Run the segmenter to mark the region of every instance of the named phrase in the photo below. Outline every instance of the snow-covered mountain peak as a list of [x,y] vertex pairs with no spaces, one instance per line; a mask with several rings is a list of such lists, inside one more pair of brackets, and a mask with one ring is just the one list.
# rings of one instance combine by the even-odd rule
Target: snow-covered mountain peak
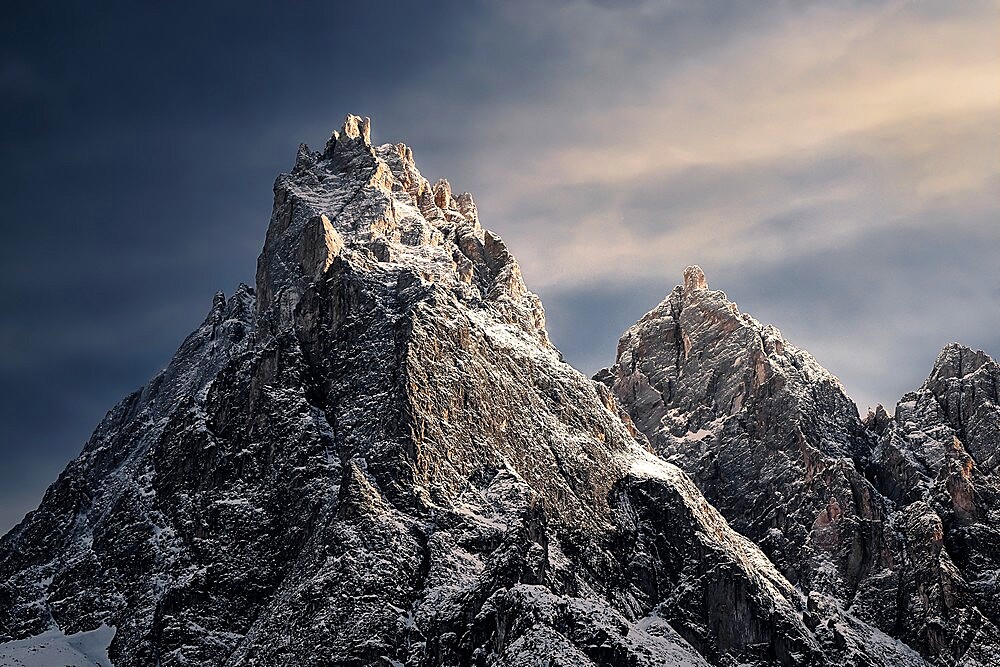
[[258,309],[265,332],[291,324],[296,307],[312,286],[337,275],[337,262],[368,267],[400,285],[433,285],[472,307],[491,307],[504,313],[505,319],[547,342],[541,302],[525,288],[518,265],[499,236],[480,227],[478,210],[470,193],[454,194],[447,179],[440,179],[432,186],[415,165],[412,149],[403,144],[371,145],[369,119],[350,115],[322,152],[313,152],[301,145],[293,170],[275,180],[273,213],[257,272]]
[[662,399],[650,394],[649,401],[663,400],[662,406],[648,416],[659,422],[673,406],[686,415],[683,421],[670,428],[697,431],[712,420],[741,412],[753,397],[781,391],[794,398],[807,411],[814,402],[816,388],[828,395],[838,409],[853,415],[856,411],[839,380],[808,353],[787,342],[775,326],[762,323],[740,310],[723,291],[710,289],[704,273],[699,266],[689,266],[684,271],[683,284],[674,288],[664,300],[623,333],[619,341],[616,366],[597,375],[604,381],[609,381],[609,374],[618,376],[623,390],[638,391],[632,380],[653,389]]
[[[660,456],[679,465],[737,530],[760,546],[783,574],[809,595],[809,612],[844,607],[931,657],[933,664],[993,665],[1000,657],[996,607],[999,534],[996,512],[1000,495],[994,476],[1000,464],[1000,368],[986,354],[955,343],[944,347],[923,387],[902,397],[892,416],[880,405],[862,421],[840,382],[810,355],[786,342],[777,329],[741,312],[721,291],[709,290],[702,270],[689,266],[682,285],[625,332],[620,340],[616,365],[597,374]],[[965,638],[974,626],[980,634],[971,644]]]
[[951,446],[953,436],[964,447],[980,469],[991,472],[1000,468],[1000,365],[984,352],[958,343],[952,343],[945,346],[939,354],[927,379],[920,388],[905,395],[896,407],[895,419],[907,434],[907,440],[914,451],[919,451],[932,470],[937,470],[942,460],[944,447]]
[[[110,640],[106,659],[117,666],[400,665],[485,667],[544,663],[584,667],[924,665],[920,656],[885,633],[898,633],[888,602],[935,584],[898,584],[898,526],[886,525],[888,506],[859,471],[872,440],[836,380],[812,359],[710,288],[701,268],[688,267],[682,284],[623,336],[616,364],[596,384],[568,365],[546,339],[541,303],[525,287],[517,264],[500,237],[482,227],[473,197],[422,176],[405,144],[372,145],[369,119],[350,115],[321,152],[300,145],[292,171],[276,178],[272,213],[253,290],[243,284],[229,299],[218,293],[204,322],[186,339],[166,369],[111,410],[35,511],[0,541],[0,650],[33,651],[56,636]],[[957,443],[939,457],[953,474],[949,500],[967,524],[983,514],[976,472]],[[946,527],[920,496],[902,525],[920,550]],[[995,404],[978,382],[973,406]],[[891,426],[885,451],[904,438]],[[926,433],[955,435],[931,420]],[[989,433],[970,422],[960,434]],[[928,418],[938,397],[928,390]],[[966,383],[949,389],[970,396]]]

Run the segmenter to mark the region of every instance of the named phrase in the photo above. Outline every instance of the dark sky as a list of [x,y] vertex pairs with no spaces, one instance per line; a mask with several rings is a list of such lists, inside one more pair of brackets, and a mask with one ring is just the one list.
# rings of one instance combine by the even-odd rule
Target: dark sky
[[503,234],[521,262],[528,285],[544,298],[553,339],[572,363],[589,373],[612,361],[617,335],[668,292],[687,263],[702,263],[711,282],[760,319],[771,322],[840,376],[861,406],[892,401],[921,382],[941,346],[953,339],[1000,354],[1000,52],[995,37],[1000,21],[996,3],[887,3],[565,2],[348,3],[6,3],[0,34],[0,113],[3,121],[0,202],[0,533],[31,509],[107,410],[165,364],[183,337],[202,320],[214,293],[251,280],[270,209],[273,178],[290,167],[299,141],[320,146],[348,112],[371,116],[376,141],[406,141],[427,178],[449,177],[455,189],[474,192],[485,225]]

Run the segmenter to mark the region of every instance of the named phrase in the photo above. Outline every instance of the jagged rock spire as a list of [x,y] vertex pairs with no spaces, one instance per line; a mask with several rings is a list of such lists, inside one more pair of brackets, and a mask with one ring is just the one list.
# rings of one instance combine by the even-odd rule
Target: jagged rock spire
[[699,290],[707,290],[709,287],[706,277],[700,266],[693,265],[688,267],[684,270],[683,279],[683,285],[685,292],[689,292]]
[[498,236],[481,229],[477,208],[469,192],[454,196],[449,181],[440,178],[432,187],[415,166],[412,150],[403,144],[372,146],[370,119],[348,114],[340,131],[333,133],[322,154],[300,147],[292,173],[280,175],[276,182],[274,206],[265,244],[258,262],[257,289],[262,332],[291,325],[295,309],[302,298],[334,265],[338,256],[369,257],[396,271],[416,271],[420,281],[451,287],[459,298],[468,302],[486,300],[505,311],[511,322],[518,322],[545,341],[544,316],[540,301],[525,288],[519,267]]
[[[403,144],[372,145],[368,120],[351,115],[321,153],[300,146],[293,169],[276,180],[273,214],[258,266],[256,311],[249,288],[216,302],[204,324],[186,340],[166,370],[110,411],[85,449],[52,486],[38,510],[0,541],[0,642],[57,629],[70,633],[106,625],[117,628],[109,654],[117,667],[318,664],[522,665],[551,661],[582,667],[653,667],[662,664],[923,667],[920,658],[856,615],[816,594],[853,577],[826,566],[831,582],[813,578],[808,602],[753,543],[738,535],[682,471],[653,453],[618,404],[646,408],[698,452],[699,484],[720,490],[739,475],[766,488],[738,500],[777,532],[802,526],[796,508],[819,509],[817,543],[838,556],[880,518],[857,509],[873,499],[841,488],[852,468],[828,452],[851,448],[835,425],[841,411],[828,376],[768,328],[741,314],[695,272],[625,338],[614,395],[568,366],[546,340],[539,301],[524,286],[517,263],[500,237],[482,228],[471,195],[455,195],[445,181],[431,188]],[[803,489],[837,492],[818,507],[774,498],[778,491]],[[766,545],[782,570],[793,574],[791,557]],[[933,533],[938,525],[915,513],[920,529]]]
[[339,131],[333,131],[322,153],[323,158],[332,159],[338,154],[358,147],[365,148],[371,148],[371,124],[369,118],[348,114],[345,119]]
[[930,375],[924,386],[928,386],[938,380],[946,380],[952,378],[963,378],[973,374],[985,366],[996,363],[982,350],[976,350],[957,342],[951,342],[944,347],[936,359]]
[[807,354],[787,343],[776,329],[743,314],[719,292],[709,291],[703,271],[694,265],[685,269],[683,284],[621,337],[616,365],[596,376],[611,388],[617,400],[660,455],[681,465],[735,528],[761,546],[787,577],[809,594],[808,619],[811,627],[836,626],[839,610],[844,607],[923,653],[934,664],[990,665],[1000,650],[1000,631],[995,623],[996,587],[992,573],[1000,569],[1000,528],[990,512],[1000,504],[1000,492],[993,476],[1000,454],[1000,414],[997,395],[1000,370],[987,355],[957,344],[945,346],[922,388],[903,397],[892,417],[880,406],[862,422],[839,382]]

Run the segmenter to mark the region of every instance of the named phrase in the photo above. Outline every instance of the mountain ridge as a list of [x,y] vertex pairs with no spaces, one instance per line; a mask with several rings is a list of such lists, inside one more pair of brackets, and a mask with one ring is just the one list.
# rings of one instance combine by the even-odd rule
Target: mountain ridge
[[[253,288],[243,285],[230,298],[216,294],[211,311],[162,372],[110,411],[84,449],[49,490],[38,509],[0,540],[0,641],[25,639],[57,628],[69,635],[107,625],[117,629],[108,654],[115,665],[217,665],[326,664],[514,665],[541,659],[564,665],[747,665],[926,664],[913,649],[892,638],[901,635],[932,660],[954,653],[954,637],[971,627],[969,619],[946,619],[941,632],[918,643],[920,629],[897,628],[870,609],[839,607],[856,590],[889,590],[844,545],[888,538],[876,526],[850,526],[840,517],[890,511],[876,486],[847,459],[869,461],[901,488],[928,471],[891,463],[905,426],[876,415],[863,424],[839,383],[817,363],[709,289],[697,266],[631,337],[641,343],[645,325],[664,334],[647,344],[620,346],[618,365],[593,382],[565,363],[546,334],[544,311],[502,239],[482,227],[471,194],[454,195],[447,180],[426,181],[405,144],[372,145],[370,120],[351,115],[320,152],[300,145],[292,171],[275,179],[274,205]],[[815,533],[829,548],[813,560],[806,515],[783,519],[780,540],[740,513],[735,491],[706,477],[692,441],[672,435],[728,428],[743,443],[748,405],[761,410],[760,433],[794,434],[814,477],[836,470],[827,487],[845,496]],[[968,356],[959,351],[957,379],[943,369],[925,404],[959,406],[953,424],[985,453],[993,414],[974,401],[971,418],[963,400],[967,384],[986,396],[988,360],[966,377]],[[962,526],[992,530],[963,500],[980,481],[959,456],[955,482],[943,481]],[[968,557],[957,566],[971,578],[989,555],[975,538],[953,530]],[[960,608],[979,612],[991,590],[976,579]],[[778,479],[793,478],[798,468],[768,464]],[[857,493],[872,499],[852,510],[845,499]],[[628,370],[632,361],[647,363],[648,375]],[[942,503],[929,513],[951,522]],[[818,392],[793,392],[803,382]],[[732,334],[747,344],[733,349]]]
[[[808,595],[812,606],[841,605],[889,634],[904,639],[930,657],[970,664],[992,664],[998,654],[992,578],[997,566],[996,519],[985,507],[995,508],[995,482],[990,474],[996,445],[996,362],[959,344],[946,345],[922,390],[905,395],[891,419],[880,406],[863,421],[840,382],[807,354],[784,341],[777,329],[743,314],[723,293],[711,291],[700,267],[688,267],[683,284],[621,336],[616,364],[594,376],[609,386],[660,455],[679,464],[736,529],[760,546],[785,575]],[[964,572],[955,573],[947,551],[936,547],[936,529],[958,540],[972,529],[979,533],[960,549],[967,552]],[[924,430],[916,430],[909,409],[922,399]],[[932,498],[935,484],[947,487],[952,502]],[[948,522],[973,523],[948,532]],[[968,455],[959,437],[968,440],[975,457]],[[989,498],[984,507],[975,507],[976,496]],[[911,569],[926,570],[913,580]],[[933,476],[949,476],[936,484]]]

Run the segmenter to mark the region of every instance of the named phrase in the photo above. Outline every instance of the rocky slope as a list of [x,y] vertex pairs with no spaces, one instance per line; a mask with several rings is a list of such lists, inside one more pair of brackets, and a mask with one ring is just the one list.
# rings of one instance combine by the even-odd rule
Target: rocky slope
[[[406,145],[372,145],[368,120],[350,116],[321,152],[301,146],[293,169],[276,180],[274,206],[253,289],[244,285],[229,299],[218,294],[204,323],[187,339],[164,371],[109,412],[79,456],[48,490],[39,508],[0,540],[0,640],[8,648],[33,637],[116,628],[107,656],[117,667],[203,665],[923,665],[922,657],[837,600],[878,578],[862,566],[856,574],[838,569],[857,560],[848,545],[882,536],[874,525],[893,507],[848,463],[875,455],[897,425],[885,423],[878,437],[858,421],[840,422],[853,407],[832,379],[803,355],[779,367],[767,359],[778,338],[756,337],[761,366],[721,365],[675,409],[660,394],[679,362],[701,354],[701,369],[727,357],[723,345],[701,351],[699,344],[726,335],[728,306],[701,323],[705,335],[663,350],[663,377],[631,393],[610,382],[637,418],[635,425],[606,385],[589,380],[563,362],[545,334],[542,304],[525,287],[517,264],[500,238],[480,226],[473,198],[422,178]],[[844,496],[841,511],[830,506],[824,559],[798,562],[811,548],[793,508],[774,528],[790,535],[763,543],[774,563],[751,541],[761,520],[731,514],[725,484],[706,485],[700,457],[696,466],[672,449],[638,406],[648,406],[670,425],[713,434],[730,427],[739,446],[752,455],[749,425],[727,427],[725,415],[750,414],[763,421],[784,417],[775,369],[816,380],[820,389],[800,397],[801,439],[779,444],[814,454],[811,477]],[[793,437],[796,430],[762,422],[752,434]],[[652,451],[653,447],[692,471],[704,494],[685,472]],[[693,273],[681,300],[702,289]],[[774,457],[761,455],[744,465],[773,465]],[[705,495],[732,515],[735,531]],[[831,443],[809,443],[812,433],[823,432]],[[777,469],[775,485],[794,473]],[[806,596],[821,581],[824,596]],[[856,526],[838,518],[858,515]]]
[[881,407],[867,417],[866,422],[880,438],[868,466],[870,476],[899,509],[896,521],[901,524],[908,566],[903,572],[903,588],[910,592],[899,601],[897,632],[926,654],[959,664],[1000,664],[1000,499],[1000,485],[996,476],[997,454],[1000,436],[1000,365],[981,352],[953,343],[942,350],[926,383],[919,389],[904,396],[890,418]]
[[935,665],[1000,665],[1000,635],[997,630],[996,582],[998,550],[995,526],[997,503],[994,469],[998,439],[997,365],[984,355],[954,345],[945,349],[925,387],[903,399],[892,419],[881,408],[863,422],[838,380],[806,353],[785,342],[778,331],[742,313],[719,291],[710,290],[701,268],[688,267],[681,285],[621,337],[615,365],[598,374],[659,455],[683,468],[735,529],[759,545],[780,571],[808,597],[810,626],[843,610],[914,647]]

